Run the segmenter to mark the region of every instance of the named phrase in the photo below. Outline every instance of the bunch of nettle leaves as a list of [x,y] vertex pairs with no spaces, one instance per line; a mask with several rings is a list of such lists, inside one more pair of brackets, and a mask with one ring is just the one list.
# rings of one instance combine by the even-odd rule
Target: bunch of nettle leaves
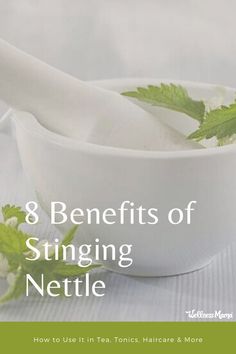
[[[193,100],[188,94],[187,90],[183,87],[179,85],[162,83],[160,86],[156,86],[150,85],[146,87],[140,87],[135,90],[137,91],[132,91],[121,93],[125,96],[128,96],[151,105],[162,107],[175,111],[183,113],[196,120],[199,124],[199,128],[187,138],[199,141],[206,139],[216,138],[219,145],[223,145],[228,144],[234,141],[234,134],[236,134],[236,101],[227,106],[214,102],[214,96],[212,102],[205,102],[202,100]],[[213,103],[213,107],[211,107],[211,103]]]
[[[81,276],[100,265],[95,264],[86,267],[80,267],[76,264],[70,264],[62,260],[62,252],[60,258],[60,247],[59,250],[59,259],[48,262],[46,259],[39,259],[33,262],[31,262],[25,258],[30,258],[30,252],[26,245],[27,238],[33,237],[20,229],[19,226],[25,223],[26,213],[19,207],[7,205],[2,208],[2,221],[0,224],[0,277],[5,278],[9,285],[7,292],[0,297],[0,304],[4,303],[17,298],[26,293],[26,282],[25,280],[26,274],[31,274],[35,281],[39,281],[41,274],[44,274],[44,283],[45,289],[49,282],[53,280],[62,281],[67,278],[72,279],[76,277]],[[64,237],[59,246],[71,244],[78,228],[74,225]],[[45,240],[34,244],[34,247],[39,248]]]

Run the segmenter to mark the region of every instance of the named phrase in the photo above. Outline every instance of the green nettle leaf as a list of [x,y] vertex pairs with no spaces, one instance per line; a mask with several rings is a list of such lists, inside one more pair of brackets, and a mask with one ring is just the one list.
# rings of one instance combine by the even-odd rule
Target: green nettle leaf
[[41,273],[45,273],[43,274],[49,273],[53,273],[54,270],[58,262],[61,262],[55,260],[49,261],[42,259],[31,261],[24,259],[24,261],[22,263],[22,269],[25,273],[29,273],[35,276],[38,274],[41,276]]
[[236,133],[236,103],[234,103],[229,106],[223,106],[220,108],[213,110],[206,114],[204,122],[200,125],[199,129],[190,135],[188,139],[194,139],[198,141],[205,139],[209,139],[215,136],[219,140],[220,146],[225,142],[224,138],[228,138],[232,136],[232,135]]
[[61,260],[62,256],[62,246],[66,246],[72,243],[73,240],[75,236],[78,229],[78,226],[76,225],[72,227],[65,235],[60,244],[59,253],[59,257]]
[[71,243],[73,240],[75,236],[77,229],[78,231],[78,226],[76,225],[77,226],[73,226],[65,235],[62,241],[61,242],[60,246],[65,245],[65,246],[71,244]]
[[25,223],[26,213],[25,211],[20,208],[22,207],[18,207],[14,205],[9,205],[9,204],[2,207],[2,213],[4,221],[5,222],[9,219],[13,217],[16,217],[18,222],[17,225],[18,226],[21,224]]
[[17,229],[8,226],[4,224],[0,224],[0,253],[2,253],[6,256],[11,255],[21,255],[28,250],[27,246],[26,245],[26,241],[30,236],[27,234]]
[[136,91],[123,92],[122,95],[134,98],[152,105],[166,108],[186,114],[200,122],[202,122],[204,118],[205,110],[205,105],[203,101],[193,100],[188,94],[187,90],[183,87],[179,85],[171,84],[166,84],[162,83],[160,86],[156,86],[150,85],[145,88],[140,86]]
[[0,253],[4,255],[7,259],[9,264],[9,271],[14,271],[18,269],[25,257],[24,252],[28,251],[28,249],[26,245],[26,241],[30,236],[27,234],[19,230],[6,225],[0,223]]
[[81,267],[75,264],[70,264],[63,262],[59,263],[58,263],[53,272],[56,278],[59,279],[59,278],[72,277],[80,276],[85,274],[89,271],[98,267],[100,267],[101,266],[97,264],[93,264],[89,266],[85,267]]
[[58,261],[36,260],[38,261],[29,261],[23,262],[22,267],[22,271],[25,275],[29,274],[33,277],[36,282],[40,283],[42,273],[44,276],[44,288],[46,289],[49,282],[55,280],[59,280],[55,278],[54,270],[59,262],[61,261],[59,261]]
[[[5,256],[8,262],[8,268],[7,273],[11,275],[12,280],[8,290],[0,299],[0,304],[16,299],[25,293],[26,289],[26,275],[29,274],[33,277],[36,282],[40,282],[42,273],[44,276],[44,287],[46,288],[49,282],[54,280],[61,281],[66,278],[72,278],[83,275],[92,270],[100,266],[101,265],[95,264],[85,267],[81,267],[76,264],[71,264],[67,263],[61,259],[62,246],[71,244],[76,234],[77,226],[72,227],[66,234],[60,244],[59,260],[55,259],[48,261],[44,259],[40,259],[33,261],[26,259],[29,250],[26,244],[27,239],[31,236],[12,226],[7,224],[0,223],[0,253]],[[21,208],[14,206],[6,205],[2,210],[4,221],[11,219],[12,217],[16,217],[19,225],[25,222],[26,213]],[[35,245],[37,241],[31,241],[31,244]]]

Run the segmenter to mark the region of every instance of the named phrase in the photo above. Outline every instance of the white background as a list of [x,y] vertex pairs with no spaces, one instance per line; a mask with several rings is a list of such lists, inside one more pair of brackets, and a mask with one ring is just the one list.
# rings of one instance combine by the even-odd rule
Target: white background
[[[72,0],[0,0],[0,37],[55,66],[84,80],[120,77],[149,77],[191,80],[223,84],[236,87],[236,2],[232,0]],[[201,271],[176,277],[154,279],[132,278],[105,272],[98,276],[107,283],[107,293],[104,299],[84,299],[62,300],[48,299],[39,301],[38,298],[25,299],[2,308],[0,312],[0,320],[68,320],[188,320],[184,310],[194,309],[209,312],[216,310],[227,312],[235,312],[236,268],[235,270],[236,247],[232,246],[216,257],[210,265]],[[0,140],[0,203],[13,202],[21,204],[33,195],[21,169],[14,141],[1,133]],[[43,236],[51,233],[49,226],[45,221],[45,226],[37,231]]]
[[236,5],[235,0],[68,0],[0,0],[0,36],[25,50],[54,65],[83,79],[92,79],[134,76],[147,76],[164,78],[197,80],[236,86],[236,23],[235,19]]

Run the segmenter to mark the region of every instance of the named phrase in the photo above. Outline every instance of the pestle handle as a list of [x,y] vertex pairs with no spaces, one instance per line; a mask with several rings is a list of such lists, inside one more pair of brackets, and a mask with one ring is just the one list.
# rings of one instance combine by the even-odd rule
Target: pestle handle
[[77,137],[82,140],[85,140],[96,116],[92,114],[99,114],[100,90],[93,88],[69,75],[64,73],[25,53],[4,41],[0,39],[0,98],[4,100],[7,104],[17,109],[28,111],[35,115],[42,125],[60,134]]
[[[74,138],[99,144],[136,149],[159,150],[172,150],[195,148],[200,145],[185,140],[183,136],[160,122],[154,117],[119,94],[108,90],[98,88],[90,84],[81,81],[27,54],[4,41],[0,39],[0,98],[12,107],[32,113],[43,126],[57,133]],[[168,147],[164,145],[168,142]]]

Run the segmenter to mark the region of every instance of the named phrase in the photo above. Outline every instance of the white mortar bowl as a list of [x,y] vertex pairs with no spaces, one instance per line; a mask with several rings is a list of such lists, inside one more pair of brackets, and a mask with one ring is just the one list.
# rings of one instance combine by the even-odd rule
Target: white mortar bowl
[[[37,193],[41,206],[49,213],[51,201],[62,201],[67,204],[68,212],[77,207],[84,209],[96,207],[102,210],[109,208],[117,209],[124,200],[134,201],[136,207],[141,205],[146,208],[158,207],[160,220],[157,225],[121,224],[109,225],[84,225],[80,227],[81,242],[91,243],[96,238],[100,238],[100,243],[113,244],[118,248],[122,244],[132,244],[133,265],[128,268],[121,268],[112,260],[105,262],[107,268],[121,273],[142,276],[159,276],[172,275],[196,270],[209,263],[216,254],[235,240],[236,226],[236,146],[232,145],[228,146],[196,150],[165,152],[154,151],[150,152],[107,147],[84,143],[52,133],[43,127],[30,114],[18,112],[15,120],[17,141],[24,168]],[[116,90],[120,92],[149,84],[158,84],[164,80],[132,79],[130,80],[109,80],[95,83],[100,86]],[[184,222],[178,225],[171,225],[167,219],[167,211],[175,207],[184,209],[191,200],[197,201],[190,226]],[[187,133],[193,129],[194,122],[183,115],[154,107],[158,114],[170,124]],[[217,93],[217,87],[212,85],[178,82],[186,87],[193,96],[201,98],[209,98]],[[225,87],[226,101],[233,99],[235,91]]]

